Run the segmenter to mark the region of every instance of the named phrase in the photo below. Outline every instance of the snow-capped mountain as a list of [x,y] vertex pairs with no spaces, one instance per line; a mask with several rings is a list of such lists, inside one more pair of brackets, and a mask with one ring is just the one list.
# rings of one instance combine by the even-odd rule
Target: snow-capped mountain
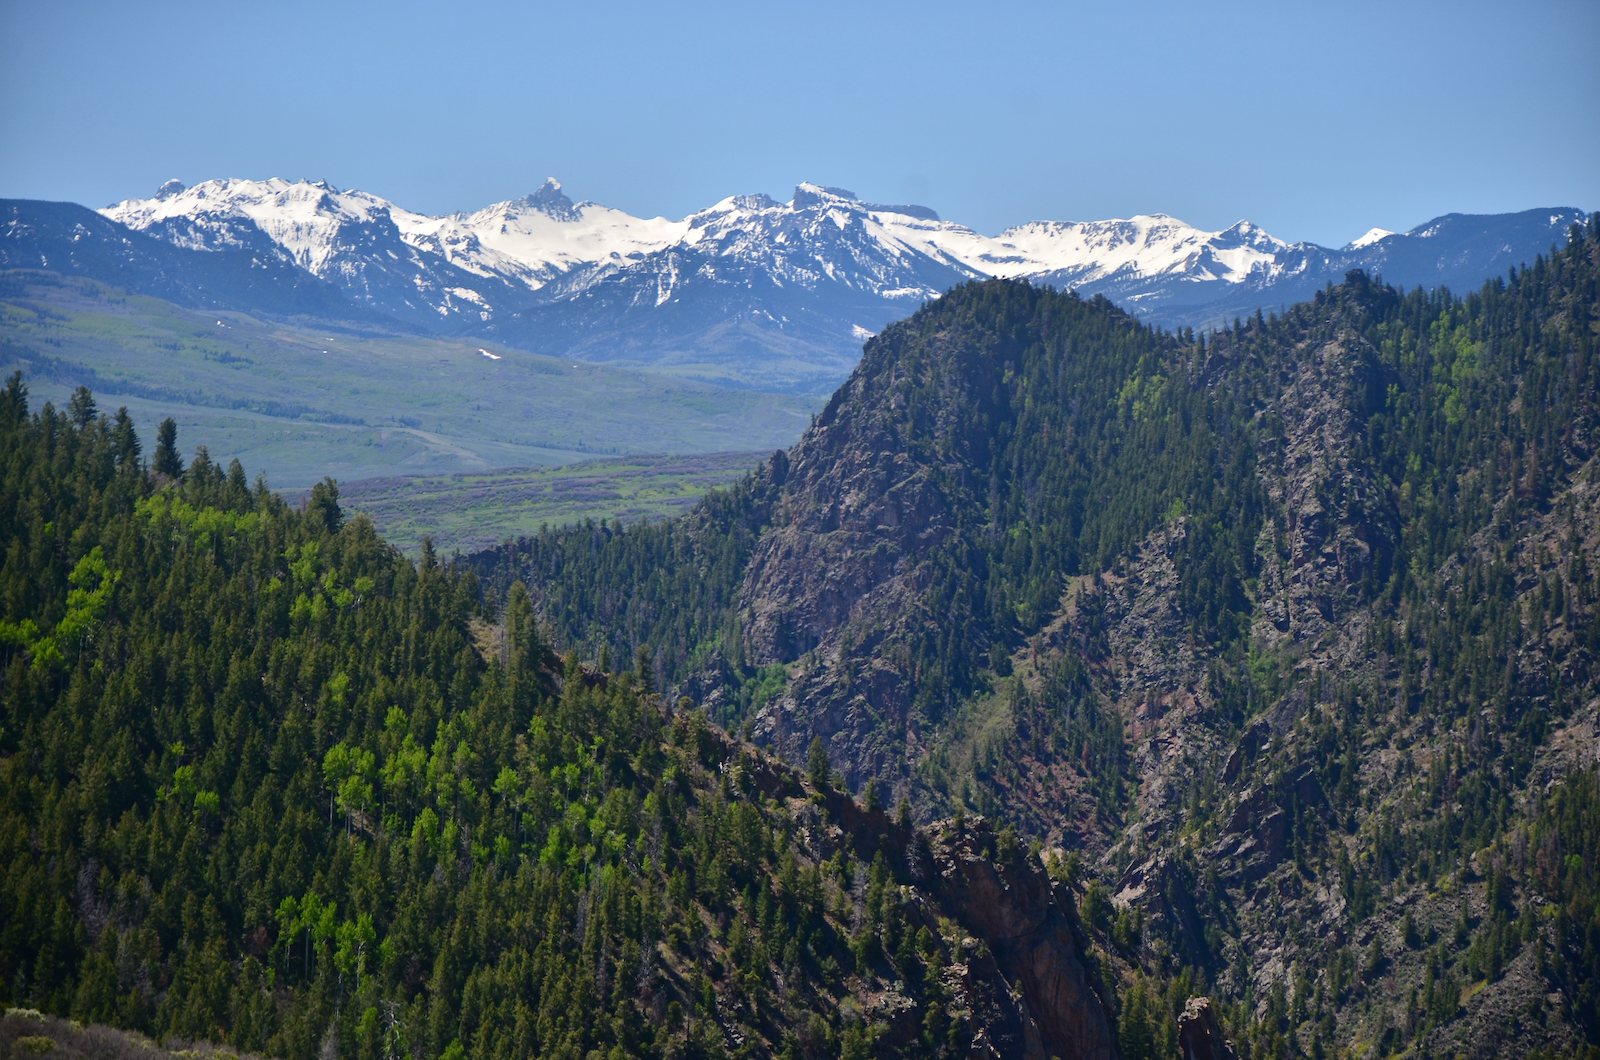
[[1344,249],[1348,251],[1357,250],[1373,244],[1396,233],[1380,227],[1374,226],[1361,236],[1347,245]]
[[787,204],[762,195],[730,197],[685,219],[683,233],[673,243],[651,252],[617,257],[554,280],[538,292],[534,304],[494,324],[501,340],[531,346],[550,345],[590,359],[652,360],[701,374],[805,385],[820,374],[837,382],[852,368],[864,339],[951,286],[979,275],[948,254],[929,251],[897,233],[919,219],[941,224],[929,210],[863,204],[844,192],[802,183]]
[[1447,215],[1402,235],[1374,229],[1340,250],[1280,240],[1246,220],[1212,233],[1161,214],[1092,222],[1038,221],[987,236],[920,206],[873,204],[842,190],[804,183],[783,203],[763,195],[733,196],[679,220],[641,218],[592,202],[574,203],[553,178],[530,195],[469,212],[436,217],[414,213],[367,192],[276,179],[212,180],[190,187],[170,181],[153,198],[121,202],[102,211],[106,218],[196,251],[238,250],[302,270],[341,289],[352,302],[428,332],[485,335],[542,352],[679,366],[685,372],[772,384],[830,386],[853,366],[863,339],[954,284],[980,277],[1015,277],[1106,296],[1155,324],[1204,327],[1299,300],[1356,267],[1406,286],[1470,286],[1549,249],[1584,214],[1573,209],[1478,217]]
[[672,222],[663,218],[643,219],[594,203],[575,204],[563,193],[560,183],[551,177],[535,193],[472,212],[435,218],[406,212],[396,218],[403,237],[416,248],[440,255],[453,264],[475,275],[511,279],[533,290],[573,270],[634,259],[672,245],[686,234],[687,222]]
[[432,252],[407,233],[429,228],[435,220],[413,214],[362,191],[342,191],[323,181],[288,182],[277,178],[263,181],[211,180],[190,188],[169,180],[152,199],[125,201],[101,211],[106,217],[184,248],[207,251],[243,249],[261,257],[275,255],[340,288],[355,304],[369,306],[406,324],[432,329],[461,317],[485,317],[495,304],[513,301],[528,289],[495,274],[469,273],[439,253]]
[[353,304],[332,286],[298,268],[273,246],[258,253],[238,246],[203,255],[120,225],[85,207],[70,203],[11,200],[0,202],[0,270],[37,270],[65,276],[83,276],[131,292],[194,308],[221,309],[245,308],[264,316],[333,318],[368,327],[383,324],[384,318],[366,307]]

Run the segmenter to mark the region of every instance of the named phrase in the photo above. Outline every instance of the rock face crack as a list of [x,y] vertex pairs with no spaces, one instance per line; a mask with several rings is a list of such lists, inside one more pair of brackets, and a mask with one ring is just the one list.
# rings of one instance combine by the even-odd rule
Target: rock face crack
[[1069,895],[1059,893],[1039,868],[1019,855],[984,856],[997,846],[992,828],[981,819],[965,827],[947,827],[939,831],[933,857],[937,871],[932,886],[941,903],[956,911],[958,922],[987,944],[1000,973],[1014,989],[1020,989],[1024,1021],[1022,1056],[1114,1057],[1115,1034],[1101,985],[1089,969],[1082,929]]

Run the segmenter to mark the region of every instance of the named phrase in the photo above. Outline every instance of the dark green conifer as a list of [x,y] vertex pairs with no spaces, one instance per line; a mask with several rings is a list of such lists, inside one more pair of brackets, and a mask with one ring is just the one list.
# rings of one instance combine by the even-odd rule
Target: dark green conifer
[[184,466],[176,448],[177,426],[171,417],[162,420],[158,428],[157,437],[157,444],[154,454],[152,468],[156,473],[171,478],[178,478],[183,474]]

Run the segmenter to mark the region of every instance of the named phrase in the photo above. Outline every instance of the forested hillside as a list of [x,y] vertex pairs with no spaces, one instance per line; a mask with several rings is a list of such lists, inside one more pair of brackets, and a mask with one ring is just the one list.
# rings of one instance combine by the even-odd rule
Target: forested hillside
[[126,415],[104,416],[81,388],[66,409],[29,410],[24,382],[14,375],[0,396],[0,694],[0,995],[10,1004],[152,1034],[286,1056],[633,1056],[1113,1055],[1113,1001],[1089,955],[1072,899],[1008,833],[970,819],[922,832],[871,797],[862,806],[838,789],[824,756],[804,776],[717,731],[687,700],[669,710],[655,693],[648,656],[614,674],[552,653],[541,639],[527,592],[515,584],[493,614],[481,611],[475,578],[443,568],[428,549],[415,565],[380,540],[362,517],[346,521],[328,481],[296,512],[234,463],[224,471],[200,449],[185,467],[168,426],[147,460]]
[[[323,482],[299,511],[200,450],[185,464],[168,427],[147,455],[125,414],[102,415],[88,390],[34,413],[19,376],[0,395],[0,873],[0,993],[9,1003],[153,1034],[284,1055],[1168,1055],[1189,994],[1212,993],[1222,1028],[1193,1006],[1187,1028],[1232,1035],[1241,1054],[1570,1054],[1600,1048],[1600,830],[1600,358],[1600,220],[1559,251],[1465,298],[1396,291],[1359,274],[1285,314],[1205,336],[1151,331],[1106,303],[998,281],[964,287],[881,336],[799,445],[678,521],[553,532],[472,561],[480,575],[399,556]],[[713,722],[754,735],[792,766],[725,735]]]
[[883,333],[801,442],[689,517],[658,527],[597,526],[546,534],[472,561],[493,590],[526,576],[559,640],[625,657],[648,645],[664,681],[705,696],[715,715],[796,761],[819,738],[854,786],[875,782],[928,819],[966,806],[1012,823],[1060,854],[1091,922],[1133,975],[1204,984],[1217,993],[1243,1052],[1565,1052],[1599,1046],[1600,911],[1592,885],[1595,748],[1600,745],[1600,466],[1600,223],[1592,219],[1565,247],[1468,295],[1398,291],[1358,272],[1292,310],[1205,335],[1151,331],[1108,304],[1010,283],[969,284]]

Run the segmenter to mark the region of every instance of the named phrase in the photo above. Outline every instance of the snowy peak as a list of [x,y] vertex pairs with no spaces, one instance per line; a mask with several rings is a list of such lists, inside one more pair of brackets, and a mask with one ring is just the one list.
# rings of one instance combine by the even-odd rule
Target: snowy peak
[[[351,226],[391,228],[407,247],[474,276],[535,293],[560,276],[565,292],[634,272],[660,290],[662,272],[680,273],[684,253],[758,270],[774,282],[807,288],[830,283],[900,301],[930,297],[954,282],[978,276],[1029,277],[1069,286],[1121,278],[1173,277],[1236,284],[1268,273],[1288,245],[1245,220],[1221,232],[1205,232],[1162,213],[1091,222],[1032,222],[991,238],[941,218],[926,206],[869,204],[847,189],[802,181],[787,204],[762,194],[734,195],[679,221],[640,218],[593,203],[575,204],[553,176],[531,194],[470,213],[434,217],[411,213],[367,193],[340,190],[325,182],[214,180],[189,188],[169,183],[154,199],[126,201],[103,212],[137,229],[160,231],[169,239],[204,248],[250,244],[253,228],[316,276],[351,267],[339,257],[340,247],[373,240],[350,238]],[[717,265],[698,266],[705,279],[716,279]]]
[[592,202],[574,204],[552,177],[535,194],[495,204],[475,212],[438,218],[410,215],[401,226],[406,238],[416,246],[438,253],[465,270],[486,277],[499,277],[533,292],[572,270],[634,259],[664,248],[682,237],[688,225],[660,218],[644,219]]
[[[243,250],[260,258],[282,257],[312,275],[330,281],[356,303],[429,330],[463,314],[485,319],[491,302],[474,277],[446,259],[410,243],[403,229],[415,228],[420,218],[371,193],[343,190],[325,180],[268,180],[217,179],[152,199],[126,201],[101,212],[109,218],[187,248],[210,251]],[[489,288],[504,288],[504,280],[495,280]]]
[[1548,249],[1582,213],[1571,209],[1490,216],[1445,215],[1400,236],[1376,228],[1343,250],[1282,241],[1247,219],[1213,232],[1159,212],[1098,221],[1033,221],[991,236],[946,219],[924,206],[876,204],[842,188],[803,181],[786,203],[764,194],[733,195],[678,220],[638,217],[594,202],[574,202],[553,177],[529,194],[466,212],[435,216],[412,212],[371,194],[317,181],[211,180],[189,187],[171,180],[151,198],[125,201],[101,211],[106,217],[185,249],[239,251],[274,268],[303,270],[336,286],[350,301],[425,330],[475,334],[590,358],[689,359],[743,376],[755,351],[783,351],[784,364],[804,364],[837,380],[858,353],[862,339],[952,286],[977,277],[1017,278],[1109,297],[1145,320],[1171,326],[1207,326],[1304,298],[1357,267],[1401,285],[1468,287]]
[[1271,253],[1275,253],[1288,248],[1289,244],[1271,235],[1249,220],[1240,220],[1213,238],[1214,245],[1225,247],[1250,247]]
[[1032,222],[1007,230],[993,240],[977,239],[970,245],[975,254],[965,259],[972,267],[993,275],[1042,278],[1070,288],[1118,277],[1126,279],[1181,276],[1201,282],[1239,283],[1276,259],[1289,245],[1244,220],[1221,232],[1207,232],[1164,214],[1149,214],[1120,219],[1086,222]]
[[859,202],[858,197],[848,190],[828,187],[810,182],[802,182],[795,188],[791,204],[796,210],[842,202],[854,204]]
[[[925,300],[956,282],[979,275],[928,244],[926,228],[938,228],[936,213],[912,207],[892,208],[895,212],[862,201],[850,191],[807,182],[797,186],[789,203],[780,203],[765,195],[734,195],[685,219],[689,228],[674,258],[649,259],[635,267],[640,271],[672,269],[674,291],[686,283],[711,282],[748,285],[760,280],[789,290],[838,289],[901,302]],[[682,278],[682,253],[690,253],[700,262],[689,279]]]
[[325,181],[288,182],[278,177],[262,181],[212,179],[186,189],[175,182],[165,184],[154,199],[124,201],[101,212],[106,216],[138,230],[165,227],[199,249],[217,249],[248,244],[248,231],[252,225],[314,275],[322,276],[339,243],[341,233],[349,224],[392,224],[390,203],[359,191],[344,192]]
[[555,177],[549,177],[539,189],[519,201],[524,205],[557,220],[570,222],[580,219],[571,199],[563,193],[561,184]]
[[1372,227],[1360,237],[1348,244],[1344,249],[1349,250],[1358,250],[1377,243],[1395,234],[1391,231],[1380,227]]
[[[382,269],[408,268],[418,274],[406,282],[418,292],[436,284],[425,274],[442,268],[530,292],[573,268],[659,249],[681,234],[683,226],[659,218],[648,222],[596,204],[575,205],[553,177],[531,194],[471,213],[435,217],[409,212],[366,192],[341,190],[325,181],[290,181],[276,178],[262,181],[218,179],[187,188],[168,184],[156,198],[125,201],[102,211],[109,218],[196,249],[248,246],[278,248],[312,274],[331,279],[366,271],[371,261],[351,259],[358,247],[374,250]],[[488,295],[456,277],[433,300],[432,310],[448,317],[459,309],[482,318]],[[409,293],[401,300],[416,309],[418,301]],[[469,286],[476,298],[458,293]]]

